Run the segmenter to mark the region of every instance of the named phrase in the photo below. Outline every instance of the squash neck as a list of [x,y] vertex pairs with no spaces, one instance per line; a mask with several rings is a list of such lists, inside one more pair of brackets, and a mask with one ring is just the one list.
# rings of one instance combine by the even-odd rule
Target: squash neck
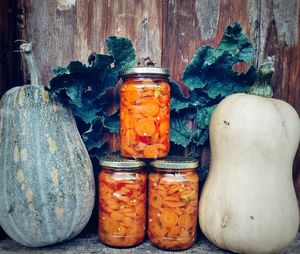
[[25,58],[28,69],[30,75],[31,85],[34,86],[39,86],[42,84],[41,81],[40,74],[38,70],[38,67],[36,63],[32,49],[33,47],[33,43],[24,43],[20,45],[20,51]]
[[257,78],[254,84],[250,87],[249,92],[250,94],[265,97],[272,97],[273,95],[273,90],[271,85],[271,81],[272,75],[274,71],[274,57],[267,57],[262,64],[259,69],[258,73]]

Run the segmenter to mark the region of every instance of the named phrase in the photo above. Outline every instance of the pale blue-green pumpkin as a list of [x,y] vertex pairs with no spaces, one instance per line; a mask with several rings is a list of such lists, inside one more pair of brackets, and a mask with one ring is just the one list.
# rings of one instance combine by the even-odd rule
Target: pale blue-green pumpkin
[[11,238],[23,245],[34,247],[44,246],[60,242],[74,237],[81,232],[87,223],[93,210],[95,194],[94,178],[91,161],[79,133],[73,116],[70,110],[54,100],[48,93],[41,84],[37,68],[32,51],[32,44],[24,43],[19,48],[26,60],[31,77],[31,85],[27,85],[13,88],[6,92],[0,102],[0,225]]

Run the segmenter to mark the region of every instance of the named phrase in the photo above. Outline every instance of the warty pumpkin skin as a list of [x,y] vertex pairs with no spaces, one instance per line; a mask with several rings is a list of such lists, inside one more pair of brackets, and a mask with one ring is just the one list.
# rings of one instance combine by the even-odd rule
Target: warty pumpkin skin
[[16,241],[26,246],[36,247],[43,246],[63,241],[75,237],[86,225],[91,215],[94,204],[95,189],[92,165],[86,149],[81,139],[73,116],[70,110],[58,103],[45,91],[43,86],[33,85],[12,88],[12,89],[5,93],[0,103],[0,224],[7,234]]
[[199,219],[201,230],[209,240],[221,248],[241,253],[276,253],[287,247],[293,240],[297,233],[299,225],[299,210],[292,179],[292,171],[293,161],[299,144],[300,134],[300,121],[297,112],[287,103],[280,100],[247,94],[237,94],[226,97],[213,112],[209,128],[211,152],[211,162],[208,177],[204,185],[199,204]]

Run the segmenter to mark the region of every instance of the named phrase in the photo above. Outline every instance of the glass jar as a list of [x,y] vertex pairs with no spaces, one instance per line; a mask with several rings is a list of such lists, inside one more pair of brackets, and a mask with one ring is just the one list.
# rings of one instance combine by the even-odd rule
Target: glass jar
[[120,145],[121,155],[126,157],[141,158],[162,158],[168,155],[170,143],[170,89],[168,77],[170,72],[167,69],[155,67],[136,67],[134,68],[129,68],[122,76],[123,83],[120,87]]
[[198,161],[192,158],[176,157],[169,157],[163,160],[152,161],[153,171],[149,176],[148,195],[148,236],[150,241],[153,245],[166,250],[182,250],[190,248],[195,242],[197,234],[196,231],[197,226],[198,196],[198,189],[199,179],[196,170],[198,166]]
[[128,247],[136,245],[140,243],[144,240],[146,228],[146,174],[141,170],[145,166],[144,162],[120,157],[115,155],[109,155],[101,159],[100,162],[102,169],[99,175],[99,220],[98,235],[101,241],[106,244],[115,247]]

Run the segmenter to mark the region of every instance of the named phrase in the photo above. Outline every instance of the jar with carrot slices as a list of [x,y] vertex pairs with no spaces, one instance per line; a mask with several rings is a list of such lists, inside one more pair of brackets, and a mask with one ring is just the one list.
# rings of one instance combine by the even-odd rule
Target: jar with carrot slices
[[144,162],[136,160],[124,158],[114,155],[109,155],[100,159],[100,163],[102,169],[99,175],[99,220],[98,235],[101,241],[106,244],[115,247],[131,247],[139,244],[144,241],[146,230],[146,174],[142,170],[145,165]]
[[134,67],[127,70],[122,76],[122,83],[120,87],[120,145],[121,155],[126,157],[141,158],[162,158],[168,155],[170,143],[170,89],[168,77],[170,72],[167,69],[155,67]]
[[148,198],[148,236],[150,241],[153,245],[166,250],[182,250],[190,248],[195,242],[196,238],[198,199],[198,189],[199,179],[196,170],[198,166],[198,162],[195,158],[173,157],[168,157],[165,159],[151,162],[153,169],[148,178],[149,183],[148,188],[149,193]]

